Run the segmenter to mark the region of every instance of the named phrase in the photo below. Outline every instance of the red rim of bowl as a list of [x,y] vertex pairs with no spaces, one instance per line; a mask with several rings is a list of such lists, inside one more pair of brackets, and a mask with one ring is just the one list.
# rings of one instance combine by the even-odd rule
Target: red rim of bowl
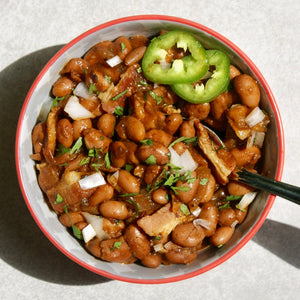
[[238,47],[222,35],[207,27],[198,23],[178,17],[161,15],[137,15],[117,19],[104,23],[89,30],[74,39],[55,54],[38,75],[28,93],[21,111],[19,118],[17,129],[15,151],[17,174],[22,193],[29,210],[35,221],[42,231],[53,244],[63,253],[78,264],[91,271],[98,274],[109,278],[132,283],[150,284],[167,283],[184,280],[199,275],[208,271],[223,263],[241,249],[255,234],[262,225],[268,214],[275,200],[275,195],[270,195],[266,206],[259,219],[250,231],[236,246],[223,256],[217,260],[195,271],[185,274],[168,278],[154,279],[134,279],[112,274],[103,270],[98,269],[85,263],[63,248],[42,225],[32,208],[26,194],[22,181],[20,160],[19,158],[20,134],[25,112],[33,92],[41,79],[48,70],[63,53],[79,41],[89,35],[101,29],[114,25],[131,21],[152,20],[158,20],[174,22],[190,26],[203,31],[215,37],[234,50],[248,65],[257,77],[265,90],[273,110],[277,126],[277,130],[279,141],[278,165],[275,180],[281,180],[283,170],[284,158],[284,139],[283,128],[279,110],[272,92],[269,86],[261,73],[249,57],[242,52]]

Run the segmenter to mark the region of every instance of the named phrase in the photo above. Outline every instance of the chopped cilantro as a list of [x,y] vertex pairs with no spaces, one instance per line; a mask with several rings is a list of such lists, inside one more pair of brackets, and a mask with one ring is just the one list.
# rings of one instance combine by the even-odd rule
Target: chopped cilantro
[[109,156],[109,152],[108,151],[105,155],[104,159],[106,167],[107,168],[109,169],[111,166],[111,164]]
[[140,143],[144,145],[148,145],[152,146],[153,144],[153,140],[151,139],[143,139],[145,140],[141,140]]
[[121,97],[128,92],[128,89],[127,89],[122,92],[118,94],[112,98],[111,97],[111,101],[115,101]]
[[115,243],[114,241],[113,247],[109,250],[114,251],[116,249],[120,249],[122,245],[122,242],[120,241],[116,241]]
[[155,100],[156,100],[156,104],[159,105],[163,100],[163,96],[158,96],[155,92],[151,91],[149,91],[150,96]]
[[72,228],[74,236],[79,239],[81,240],[83,239],[81,230],[80,230],[74,225],[70,216],[66,205],[64,205],[64,210],[68,217],[71,223]]
[[104,76],[108,83],[111,83],[111,77],[106,75],[104,75]]
[[118,196],[120,197],[132,197],[138,195],[138,193],[126,193],[128,194],[122,194]]
[[89,87],[89,94],[93,94],[94,92],[97,93],[97,89],[95,85],[92,83],[91,83]]
[[198,184],[202,185],[206,185],[208,183],[209,179],[207,178],[201,178],[200,183]]
[[126,47],[125,43],[121,42],[120,46],[121,44],[121,51],[123,52],[124,51]]
[[70,154],[77,153],[79,151],[83,144],[82,137],[79,137],[73,146],[70,151]]
[[79,164],[79,166],[81,166],[89,163],[90,159],[90,157],[85,157],[82,159],[81,160]]
[[58,105],[59,101],[60,101],[64,100],[66,96],[61,97],[57,97],[57,96],[53,99],[52,103],[51,108]]
[[156,159],[154,155],[150,155],[145,161],[145,163],[151,165],[155,165],[156,163]]
[[61,195],[57,193],[56,196],[56,201],[55,199],[54,204],[62,203],[63,201],[63,199]]
[[171,147],[180,142],[186,142],[184,143],[191,144],[189,143],[193,144],[198,142],[198,137],[194,137],[190,138],[191,137],[185,137],[183,136],[173,141],[169,146],[170,147]]
[[190,215],[190,212],[187,205],[183,203],[182,203],[180,207],[180,211],[181,210],[183,214],[187,216],[188,215]]
[[115,109],[114,113],[119,116],[122,116],[124,112],[124,111],[123,107],[119,106],[118,105]]
[[228,201],[234,201],[239,200],[243,197],[240,195],[230,195],[226,197],[225,200]]

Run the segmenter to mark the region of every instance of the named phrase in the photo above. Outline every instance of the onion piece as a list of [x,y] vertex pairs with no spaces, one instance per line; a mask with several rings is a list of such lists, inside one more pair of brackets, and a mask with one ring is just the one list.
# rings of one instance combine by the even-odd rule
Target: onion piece
[[249,148],[253,146],[253,145],[259,147],[260,149],[263,145],[264,140],[265,136],[265,132],[253,131],[250,137],[248,138],[247,143],[247,148]]
[[82,82],[78,83],[73,92],[74,94],[75,95],[82,98],[87,99],[89,99],[95,97],[95,96],[90,94],[89,91],[88,87],[87,87],[86,83]]
[[255,198],[257,194],[257,192],[251,192],[246,194],[245,194],[237,205],[237,208],[241,210],[243,210],[249,206],[253,201]]
[[190,210],[192,214],[196,217],[198,217],[201,211],[201,209],[199,206],[193,211]]
[[163,251],[164,253],[164,249],[163,244],[160,243],[155,245],[154,244],[153,248],[155,252],[159,252]]
[[64,109],[65,112],[74,120],[79,120],[84,119],[93,118],[96,116],[79,103],[79,100],[77,96],[71,96],[68,101]]
[[106,184],[106,182],[104,178],[100,172],[97,172],[93,174],[85,177],[83,178],[78,182],[81,188],[81,189],[85,190],[89,189]]
[[81,212],[84,217],[87,223],[89,223],[93,228],[96,233],[96,237],[102,240],[109,238],[111,237],[103,230],[103,218],[97,215],[93,215],[89,213],[85,212]]
[[84,228],[82,230],[82,235],[85,243],[89,242],[92,239],[96,236],[96,232],[91,224],[88,225]]
[[198,218],[198,219],[193,220],[193,225],[196,226],[194,227],[201,226],[209,230],[211,227],[211,226],[210,222],[204,219],[202,219]]
[[121,58],[117,55],[107,60],[106,63],[111,67],[113,67],[121,63],[122,62]]
[[181,174],[183,174],[188,171],[193,171],[198,167],[198,163],[195,162],[188,149],[183,152],[183,154],[179,155],[177,153],[172,147],[167,148],[169,149],[171,155],[170,159],[170,163],[176,166],[181,168],[180,171]]
[[263,112],[259,107],[255,107],[247,116],[245,119],[245,121],[249,126],[250,128],[261,122],[265,118],[265,114]]

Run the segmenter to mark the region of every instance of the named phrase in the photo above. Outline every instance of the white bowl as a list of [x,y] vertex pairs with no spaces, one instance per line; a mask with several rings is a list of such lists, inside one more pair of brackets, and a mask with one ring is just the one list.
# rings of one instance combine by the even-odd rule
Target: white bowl
[[263,173],[271,178],[280,180],[282,175],[284,155],[284,142],[283,131],[279,112],[273,95],[266,81],[260,72],[250,59],[235,45],[223,36],[206,27],[191,21],[174,17],[155,15],[144,15],[124,18],[112,21],[98,26],[82,34],[63,47],[45,66],[34,82],[26,98],[20,115],[16,138],[16,164],[19,181],[23,195],[30,212],[38,225],[44,233],[55,246],[72,260],[89,270],[107,277],[124,281],[138,283],[162,283],[178,281],[198,275],[211,269],[225,261],[242,248],[254,235],[262,225],[276,197],[260,191],[257,199],[250,207],[247,218],[236,230],[230,241],[220,249],[211,247],[199,254],[196,260],[187,266],[179,265],[161,266],[157,269],[149,269],[137,264],[126,265],[106,262],[96,259],[85,250],[72,235],[68,233],[63,225],[59,222],[56,214],[50,210],[38,185],[34,165],[34,161],[29,158],[32,153],[31,132],[38,118],[42,105],[49,100],[49,90],[58,77],[59,72],[68,60],[75,57],[80,57],[92,46],[102,40],[112,40],[122,35],[129,36],[140,34],[149,37],[155,35],[162,29],[168,30],[181,29],[192,33],[197,36],[205,48],[219,49],[225,52],[233,64],[243,72],[252,76],[259,82],[261,90],[261,107],[270,113],[271,121],[265,141],[262,169]]

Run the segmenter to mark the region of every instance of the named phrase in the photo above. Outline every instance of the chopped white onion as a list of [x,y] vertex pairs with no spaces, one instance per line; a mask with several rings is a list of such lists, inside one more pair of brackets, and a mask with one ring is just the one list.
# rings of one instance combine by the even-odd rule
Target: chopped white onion
[[153,248],[155,252],[161,252],[163,249],[164,251],[163,244],[159,243],[159,244],[154,245]]
[[199,206],[193,211],[190,212],[196,217],[198,217],[201,211],[201,209]]
[[93,174],[85,177],[80,180],[79,179],[79,184],[81,188],[81,189],[85,190],[89,189],[106,184],[106,182],[104,178],[100,172],[97,172]]
[[239,223],[238,220],[235,220],[231,225],[232,229],[233,228]]
[[96,233],[92,225],[90,224],[88,225],[84,228],[82,230],[82,235],[85,243],[89,242],[92,239],[96,236]]
[[68,101],[64,109],[65,112],[74,120],[78,120],[90,118],[94,118],[96,116],[79,103],[79,100],[77,96],[71,96]]
[[205,227],[203,228],[210,229],[211,227],[210,221],[209,223],[207,220],[198,218],[198,219],[193,220],[193,223],[195,227],[200,226]]
[[169,149],[171,155],[170,159],[170,163],[176,166],[181,168],[180,173],[182,174],[188,171],[194,171],[198,166],[198,165],[194,160],[189,151],[190,150],[186,150],[182,153],[184,154],[178,155],[177,152],[171,147],[167,148]]
[[246,194],[245,194],[240,201],[237,206],[240,210],[242,210],[246,208],[252,203],[255,198],[257,194],[257,192],[251,192]]
[[265,117],[265,115],[262,110],[258,107],[255,107],[247,116],[245,119],[245,121],[249,126],[251,128],[262,121]]
[[85,212],[81,212],[84,217],[87,223],[89,223],[93,228],[96,234],[96,237],[100,239],[101,240],[106,239],[110,237],[103,229],[103,218],[97,215],[93,215],[89,213]]
[[92,96],[89,92],[89,90],[86,84],[87,83],[81,82],[79,83],[78,83],[73,92],[74,94],[75,95],[82,98],[86,99],[90,99],[91,98],[95,96],[93,94]]
[[247,148],[249,148],[253,146],[253,145],[259,147],[260,149],[263,145],[264,140],[265,136],[265,132],[253,131],[250,137],[248,138],[247,143]]
[[121,63],[122,62],[121,58],[117,55],[107,60],[106,63],[111,67],[113,67]]

